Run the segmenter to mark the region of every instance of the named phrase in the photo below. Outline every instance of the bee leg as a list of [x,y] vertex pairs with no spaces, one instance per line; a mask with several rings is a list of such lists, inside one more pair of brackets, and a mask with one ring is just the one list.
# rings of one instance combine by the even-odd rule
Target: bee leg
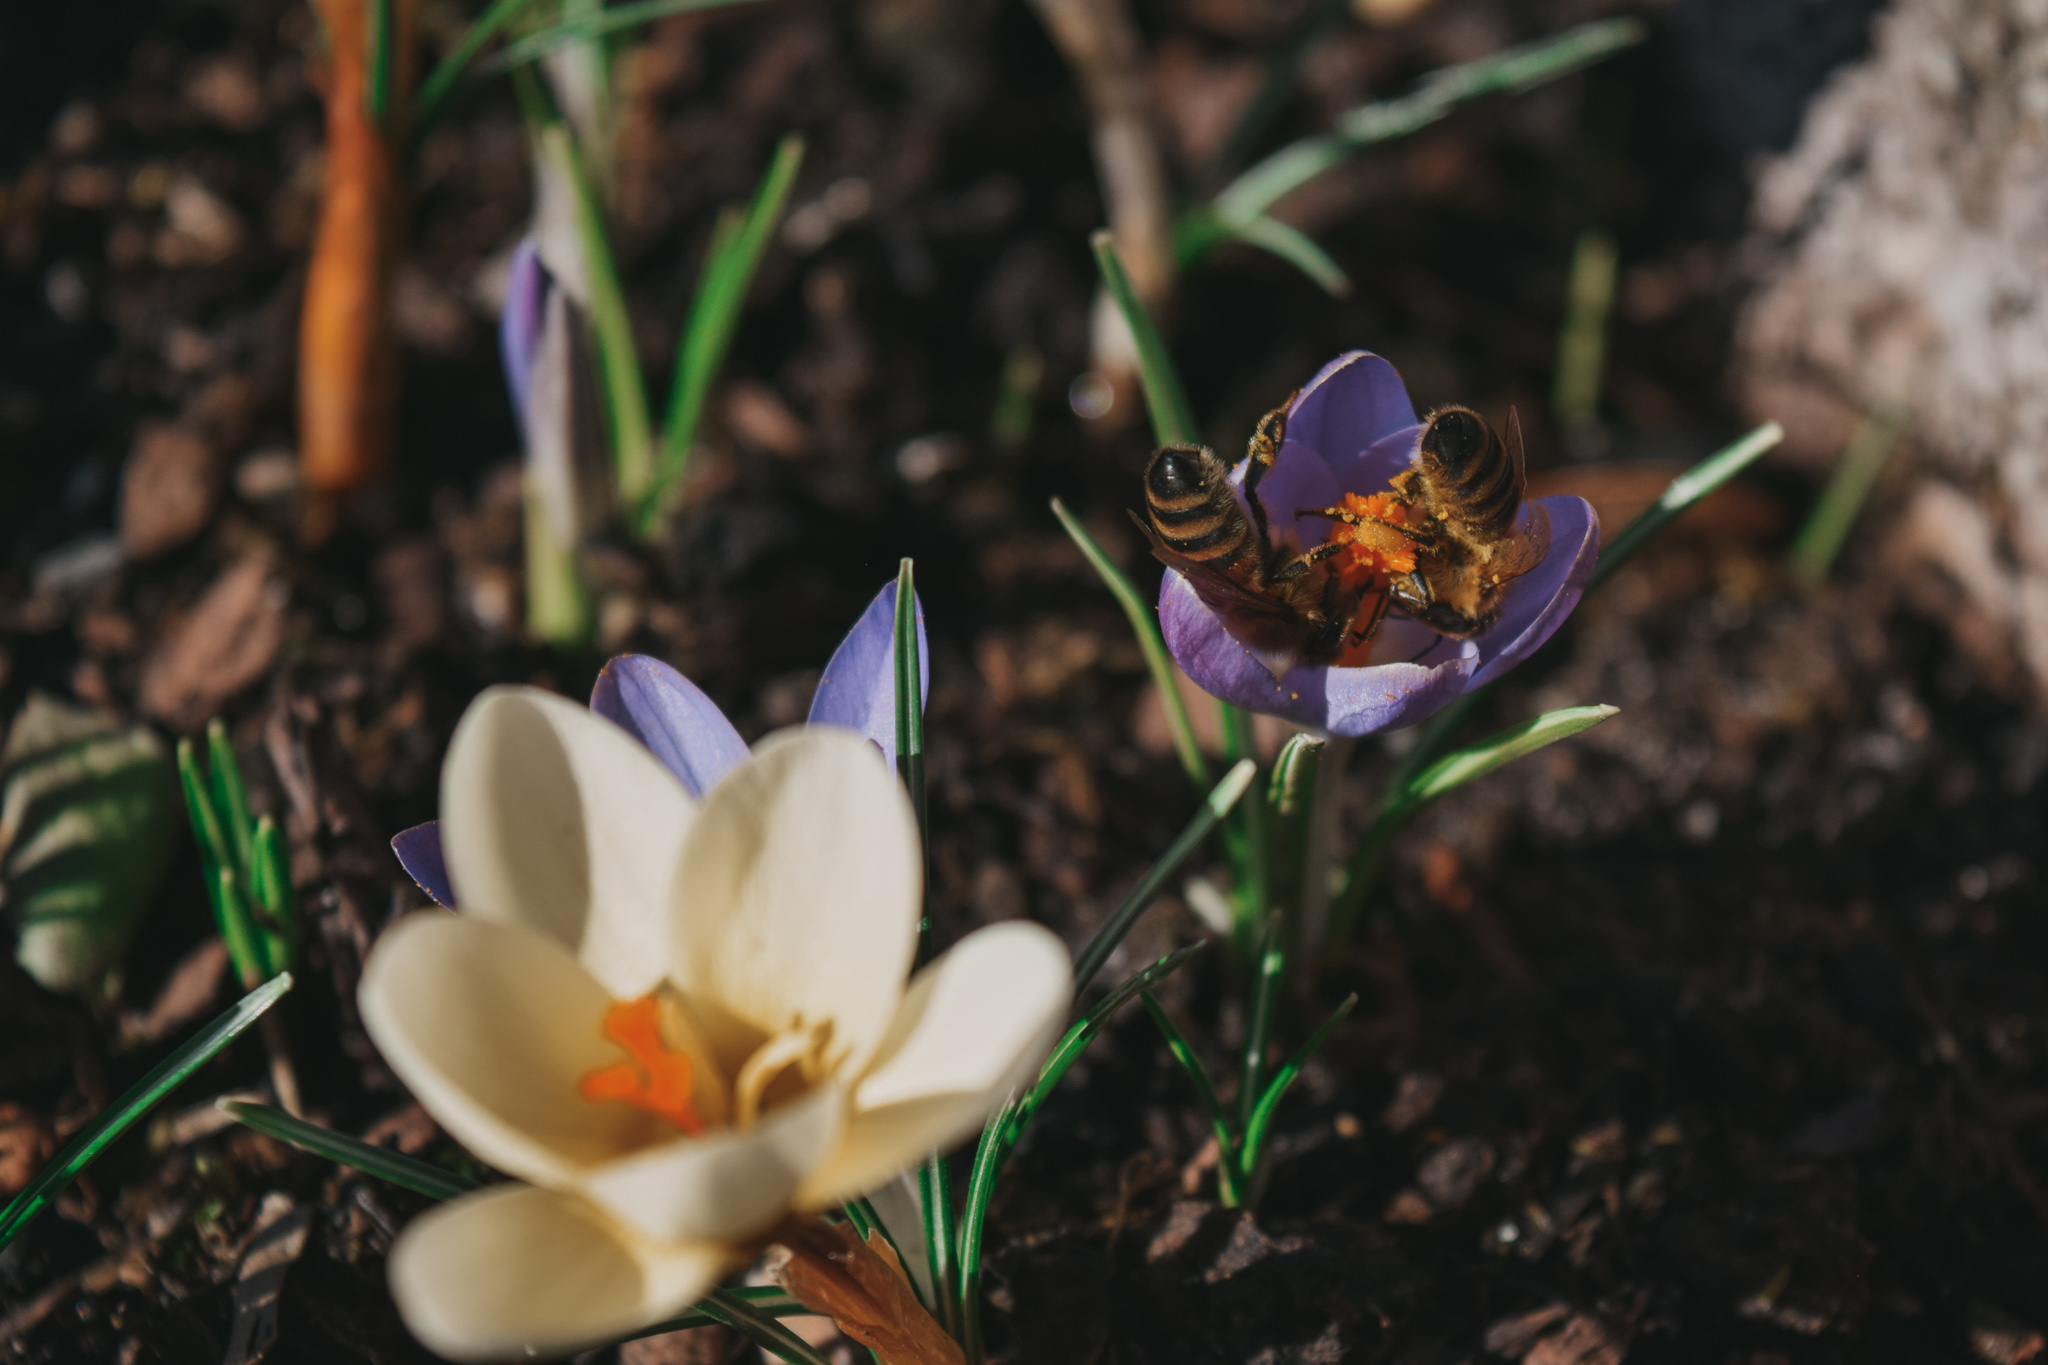
[[1264,415],[1258,424],[1248,445],[1243,488],[1262,545],[1270,545],[1270,531],[1266,510],[1256,491],[1264,475],[1275,463],[1280,446],[1284,443],[1288,411],[1295,395],[1291,395],[1286,403]]
[[1370,618],[1364,626],[1353,630],[1350,636],[1350,643],[1354,646],[1365,644],[1376,636],[1391,607],[1391,593],[1381,592],[1376,595],[1376,602]]
[[1313,566],[1341,551],[1346,546],[1336,543],[1327,543],[1295,556],[1273,570],[1270,577],[1274,582],[1288,581],[1300,576]]

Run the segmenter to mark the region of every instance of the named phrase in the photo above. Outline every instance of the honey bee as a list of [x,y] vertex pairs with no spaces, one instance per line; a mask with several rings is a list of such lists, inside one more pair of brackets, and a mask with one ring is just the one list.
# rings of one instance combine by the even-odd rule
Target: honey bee
[[1549,518],[1533,504],[1521,518],[1527,476],[1519,420],[1511,413],[1505,440],[1471,409],[1451,406],[1432,413],[1420,437],[1416,461],[1379,494],[1348,496],[1343,507],[1297,509],[1295,517],[1320,516],[1338,523],[1327,541],[1305,550],[1275,540],[1256,490],[1284,440],[1290,400],[1261,419],[1247,449],[1243,505],[1229,486],[1229,466],[1206,446],[1167,445],[1154,452],[1144,474],[1147,518],[1133,517],[1160,562],[1183,573],[1200,598],[1277,678],[1298,663],[1357,662],[1391,610],[1444,635],[1467,639],[1496,622],[1508,584],[1542,562],[1549,545]]
[[1243,506],[1228,483],[1229,467],[1210,448],[1193,445],[1166,445],[1152,455],[1144,475],[1147,519],[1132,516],[1162,563],[1183,573],[1202,601],[1221,616],[1229,629],[1278,678],[1298,662],[1330,663],[1354,643],[1352,626],[1366,589],[1348,583],[1328,562],[1337,547],[1319,547],[1306,553],[1274,542],[1256,488],[1284,440],[1288,403],[1262,417],[1248,448]]
[[1346,507],[1302,510],[1295,514],[1328,517],[1350,531],[1332,537],[1388,553],[1410,548],[1413,567],[1390,575],[1372,620],[1361,628],[1369,639],[1387,609],[1395,610],[1445,636],[1465,639],[1483,632],[1497,622],[1508,585],[1540,564],[1549,550],[1550,530],[1547,514],[1533,503],[1522,518],[1527,481],[1524,446],[1518,416],[1511,410],[1505,440],[1474,410],[1448,405],[1431,413],[1420,438],[1416,463],[1391,481],[1384,508],[1369,507],[1370,499],[1347,499]]

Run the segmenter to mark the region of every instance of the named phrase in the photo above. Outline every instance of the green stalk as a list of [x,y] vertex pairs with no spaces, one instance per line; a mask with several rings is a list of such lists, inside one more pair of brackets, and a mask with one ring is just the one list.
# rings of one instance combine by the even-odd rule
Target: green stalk
[[512,43],[480,66],[479,74],[489,74],[533,62],[558,48],[649,24],[669,16],[720,8],[753,0],[640,0],[634,3],[606,8],[589,17],[574,17],[531,33]]
[[1597,418],[1607,344],[1608,320],[1613,300],[1618,257],[1613,237],[1597,229],[1582,231],[1575,246],[1568,284],[1566,305],[1559,336],[1552,408],[1560,427],[1569,433],[1590,427]]
[[392,10],[393,0],[366,0],[367,13],[366,40],[367,49],[364,94],[365,111],[371,121],[380,124],[384,121],[390,102],[390,86],[393,63],[394,28]]
[[712,1291],[698,1306],[698,1312],[715,1321],[722,1322],[791,1365],[830,1365],[824,1356],[767,1312],[729,1290],[721,1288]]
[[1263,1194],[1269,1167],[1266,1157],[1266,1141],[1277,1106],[1309,1061],[1357,1004],[1358,996],[1354,991],[1341,1003],[1329,1018],[1281,1067],[1252,1110],[1246,1122],[1242,1156],[1242,1181],[1248,1207],[1255,1207]]
[[470,64],[489,41],[508,26],[534,0],[494,0],[484,13],[468,28],[420,86],[411,127],[411,138],[415,144],[447,111]]
[[1050,504],[1051,510],[1122,608],[1138,643],[1167,718],[1169,730],[1181,765],[1198,787],[1207,787],[1212,779],[1178,683],[1178,672],[1165,645],[1154,609],[1061,500],[1055,497]]
[[1286,959],[1281,926],[1277,916],[1267,916],[1256,963],[1256,974],[1248,1003],[1245,1041],[1241,1068],[1239,1127],[1247,1130],[1261,1090],[1279,985],[1284,972]]
[[1157,328],[1116,253],[1111,232],[1100,229],[1091,235],[1090,244],[1104,285],[1132,333],[1139,358],[1140,377],[1157,445],[1200,444],[1199,429],[1188,396]]
[[1264,823],[1268,871],[1268,913],[1278,925],[1283,952],[1292,959],[1301,947],[1301,913],[1309,830],[1318,771],[1327,740],[1299,732],[1290,738],[1274,765],[1265,799]]

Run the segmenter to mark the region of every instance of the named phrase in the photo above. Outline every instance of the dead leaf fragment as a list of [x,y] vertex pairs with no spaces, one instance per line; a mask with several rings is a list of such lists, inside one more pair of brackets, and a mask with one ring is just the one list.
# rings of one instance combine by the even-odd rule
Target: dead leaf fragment
[[1429,1156],[1418,1169],[1417,1182],[1434,1206],[1440,1208],[1457,1208],[1467,1202],[1495,1168],[1496,1156],[1490,1145],[1478,1138],[1460,1138],[1447,1143]]
[[815,1312],[831,1317],[844,1335],[876,1352],[884,1365],[965,1365],[961,1349],[924,1310],[899,1268],[894,1268],[847,1227],[817,1223],[780,1243],[771,1253],[767,1272],[790,1294]]
[[131,559],[149,559],[187,542],[204,529],[219,498],[223,480],[222,461],[206,438],[188,427],[162,422],[143,423],[122,476],[120,531],[123,545]]
[[226,570],[211,584],[188,615],[162,640],[144,664],[140,688],[142,710],[179,730],[193,730],[217,713],[229,698],[266,673],[283,641],[285,593],[281,584],[273,585],[266,557],[251,554]]
[[1573,1315],[1559,1330],[1539,1340],[1522,1358],[1523,1365],[1620,1365],[1626,1353],[1626,1343],[1598,1319],[1587,1314],[1579,1313]]
[[8,1101],[0,1104],[0,1199],[8,1199],[19,1193],[50,1158],[55,1149],[55,1138],[48,1126],[23,1106]]

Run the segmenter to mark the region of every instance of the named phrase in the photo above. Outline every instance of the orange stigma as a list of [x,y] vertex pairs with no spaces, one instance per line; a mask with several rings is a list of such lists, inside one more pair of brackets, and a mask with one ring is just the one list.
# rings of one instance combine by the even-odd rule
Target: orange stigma
[[660,1037],[660,1006],[654,994],[609,1005],[601,1025],[604,1036],[626,1051],[632,1060],[596,1069],[583,1076],[577,1088],[583,1099],[595,1103],[619,1100],[666,1121],[685,1133],[699,1134],[704,1125],[690,1106],[693,1067],[689,1055],[666,1048]]

